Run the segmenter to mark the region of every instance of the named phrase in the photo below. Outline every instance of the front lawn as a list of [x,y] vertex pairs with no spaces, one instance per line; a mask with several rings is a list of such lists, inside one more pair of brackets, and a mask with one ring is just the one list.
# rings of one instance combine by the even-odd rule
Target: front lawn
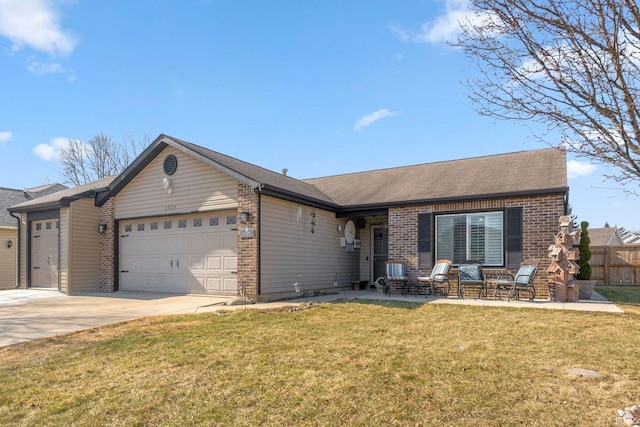
[[[150,318],[49,339],[0,348],[0,425],[85,425],[92,426],[165,425],[302,426],[307,425],[372,426],[376,425],[473,426],[603,426],[615,424],[616,410],[640,402],[640,365],[638,361],[640,313],[613,314],[531,309],[496,308],[435,304],[427,305],[356,301],[321,305],[298,311],[241,311],[228,315],[204,314]],[[569,375],[569,367],[599,371],[599,378]]]

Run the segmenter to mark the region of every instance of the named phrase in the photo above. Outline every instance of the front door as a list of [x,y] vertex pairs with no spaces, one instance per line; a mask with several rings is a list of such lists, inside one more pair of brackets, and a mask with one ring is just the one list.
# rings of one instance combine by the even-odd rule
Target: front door
[[59,231],[59,223],[57,219],[49,219],[40,221],[32,221],[31,226],[31,287],[58,288],[58,261]]
[[385,263],[388,259],[388,228],[381,226],[372,226],[372,256],[373,280],[385,275]]

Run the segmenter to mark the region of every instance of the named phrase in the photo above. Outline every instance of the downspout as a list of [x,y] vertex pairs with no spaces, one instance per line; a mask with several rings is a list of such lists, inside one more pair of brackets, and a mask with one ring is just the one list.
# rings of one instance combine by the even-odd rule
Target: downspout
[[260,184],[253,188],[253,192],[257,194],[258,198],[258,222],[257,226],[258,230],[258,235],[257,237],[258,241],[256,251],[257,249],[257,272],[256,301],[261,294],[261,273],[262,267],[261,246],[262,216],[262,196],[261,191],[265,184]]
[[15,288],[17,289],[20,285],[20,252],[21,230],[21,217],[17,216],[12,212],[8,213],[13,217],[17,219],[18,225],[17,232],[18,230],[16,245],[16,283]]
[[261,267],[262,263],[261,250],[261,242],[262,220],[262,215],[261,217],[262,209],[262,198],[260,193],[258,193],[258,236],[257,249],[256,247],[258,260],[257,265],[257,278],[256,301],[258,298],[261,294]]

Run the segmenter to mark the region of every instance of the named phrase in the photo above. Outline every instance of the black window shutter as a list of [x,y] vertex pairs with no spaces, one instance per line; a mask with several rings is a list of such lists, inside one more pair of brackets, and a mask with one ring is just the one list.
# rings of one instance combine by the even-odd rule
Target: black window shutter
[[507,268],[511,270],[517,270],[520,266],[523,256],[522,252],[523,244],[522,232],[523,226],[523,211],[521,207],[513,207],[505,209],[505,224],[506,258],[505,263]]
[[431,252],[431,239],[432,213],[422,213],[418,215],[418,252],[424,253]]
[[433,214],[429,213],[418,214],[418,259],[419,268],[424,269],[433,267],[432,258],[432,226]]

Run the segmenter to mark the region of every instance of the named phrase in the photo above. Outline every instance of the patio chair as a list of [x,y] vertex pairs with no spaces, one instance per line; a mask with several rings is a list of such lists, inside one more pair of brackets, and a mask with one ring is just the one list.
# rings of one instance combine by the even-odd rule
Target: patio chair
[[401,294],[405,294],[408,282],[408,278],[405,274],[405,266],[403,262],[393,261],[388,261],[385,263],[386,271],[385,280],[386,284],[387,294],[389,295],[394,292],[400,291]]
[[520,292],[527,292],[529,295],[529,300],[533,301],[536,293],[534,285],[534,280],[538,270],[539,262],[535,260],[526,260],[521,263],[521,266],[515,275],[507,271],[499,275],[495,282],[494,301],[500,292],[506,292],[508,301],[512,298],[519,299],[520,295]]
[[435,295],[439,292],[441,295],[448,296],[450,289],[450,283],[448,275],[452,262],[449,260],[438,260],[435,264],[430,274],[431,275],[418,275],[418,282],[417,293],[420,288],[425,288],[425,296],[429,295],[427,291],[429,289],[431,294]]
[[459,263],[458,285],[458,293],[460,298],[464,298],[465,290],[466,287],[478,289],[478,298],[486,298],[486,278],[482,269],[482,264],[478,261],[466,260]]

